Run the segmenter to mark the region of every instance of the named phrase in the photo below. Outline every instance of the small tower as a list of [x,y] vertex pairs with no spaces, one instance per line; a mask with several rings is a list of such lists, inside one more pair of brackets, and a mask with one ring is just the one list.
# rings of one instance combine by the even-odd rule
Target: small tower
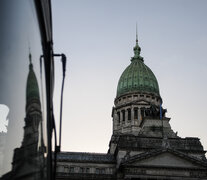
[[29,60],[30,62],[29,67],[29,71],[27,79],[26,90],[26,113],[24,131],[24,136],[22,144],[23,147],[31,145],[33,145],[36,150],[37,150],[37,146],[39,138],[39,127],[40,123],[42,120],[41,106],[40,102],[39,89],[37,79],[35,73],[33,69],[32,58],[30,53],[29,56]]
[[[38,83],[33,67],[31,54],[29,54],[29,72],[27,77],[26,90],[26,116],[24,120],[25,122],[23,139],[21,147],[14,150],[13,163],[12,169],[13,179],[17,178],[17,177],[21,179],[21,176],[28,176],[28,175],[33,179],[37,179],[43,176],[44,176],[43,170],[44,162],[44,158],[43,153],[44,147],[42,139],[42,128],[40,127],[42,124],[42,116],[40,99]],[[26,168],[27,170],[24,169]]]

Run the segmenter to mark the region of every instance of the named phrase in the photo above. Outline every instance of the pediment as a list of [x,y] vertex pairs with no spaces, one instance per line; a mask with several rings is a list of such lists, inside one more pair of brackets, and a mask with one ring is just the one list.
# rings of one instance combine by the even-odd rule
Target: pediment
[[193,158],[186,155],[182,156],[181,154],[176,154],[166,150],[160,153],[149,154],[143,153],[143,156],[141,155],[132,157],[124,163],[123,164],[123,165],[138,166],[150,166],[157,167],[182,168],[206,168],[207,166],[201,161],[193,159]]

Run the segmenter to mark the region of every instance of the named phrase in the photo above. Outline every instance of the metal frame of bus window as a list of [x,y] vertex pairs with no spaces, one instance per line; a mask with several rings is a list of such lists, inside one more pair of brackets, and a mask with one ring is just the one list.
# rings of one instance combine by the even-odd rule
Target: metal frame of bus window
[[47,105],[46,103],[47,111],[47,141],[48,145],[47,152],[48,152],[47,157],[47,179],[50,180],[54,180],[55,178],[53,175],[52,154],[52,142],[53,120],[53,102],[52,97],[53,99],[54,79],[54,68],[53,51],[53,47],[52,28],[52,24],[51,5],[51,1],[49,0],[34,0],[35,5],[38,19],[39,27],[41,36],[43,53],[44,58],[45,70],[46,95],[46,99]]

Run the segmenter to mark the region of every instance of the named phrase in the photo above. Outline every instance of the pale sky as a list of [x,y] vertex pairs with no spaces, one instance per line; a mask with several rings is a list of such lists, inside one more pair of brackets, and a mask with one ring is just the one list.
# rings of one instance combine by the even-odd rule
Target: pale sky
[[[107,152],[109,143],[112,133],[112,122],[111,113],[116,95],[116,90],[119,78],[124,70],[130,63],[130,59],[133,55],[133,48],[135,44],[136,21],[138,25],[138,34],[139,44],[142,49],[141,54],[144,58],[144,62],[154,73],[159,83],[160,93],[164,103],[163,107],[168,109],[167,117],[172,117],[170,122],[172,129],[182,137],[198,137],[200,138],[205,150],[207,150],[207,117],[206,113],[207,95],[207,63],[206,59],[207,45],[207,0],[88,0],[64,0],[58,1],[52,0],[54,48],[55,53],[65,53],[68,59],[64,93],[63,125],[62,140],[62,151],[69,151],[94,152]],[[56,77],[55,96],[54,100],[56,113],[56,123],[59,118],[59,102],[62,73],[61,72],[61,63],[56,60]]]

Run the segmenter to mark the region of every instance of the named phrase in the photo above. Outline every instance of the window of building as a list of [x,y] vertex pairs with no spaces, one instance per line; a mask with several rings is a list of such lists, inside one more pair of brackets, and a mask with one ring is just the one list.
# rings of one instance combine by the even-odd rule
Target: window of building
[[79,169],[80,173],[82,173],[84,172],[84,168],[82,167],[80,167],[80,171]]
[[131,120],[131,109],[127,109],[128,115],[128,120]]
[[100,174],[105,174],[105,169],[103,168],[100,169]]
[[128,100],[131,100],[132,96],[127,96]]
[[120,112],[117,112],[118,119],[118,123],[120,123]]
[[138,108],[135,108],[134,111],[134,119],[138,119]]
[[74,167],[70,167],[69,170],[70,173],[74,173]]
[[96,174],[100,174],[100,169],[98,168],[96,168]]
[[142,120],[144,118],[145,114],[145,109],[143,108],[141,108],[141,114]]
[[138,95],[133,95],[134,100],[137,100],[138,99]]
[[105,168],[96,168],[96,174],[105,174]]
[[122,119],[124,123],[125,120],[125,110],[122,110]]
[[89,173],[90,172],[90,168],[86,168],[86,173]]
[[69,167],[68,166],[64,166],[64,172],[69,172]]

